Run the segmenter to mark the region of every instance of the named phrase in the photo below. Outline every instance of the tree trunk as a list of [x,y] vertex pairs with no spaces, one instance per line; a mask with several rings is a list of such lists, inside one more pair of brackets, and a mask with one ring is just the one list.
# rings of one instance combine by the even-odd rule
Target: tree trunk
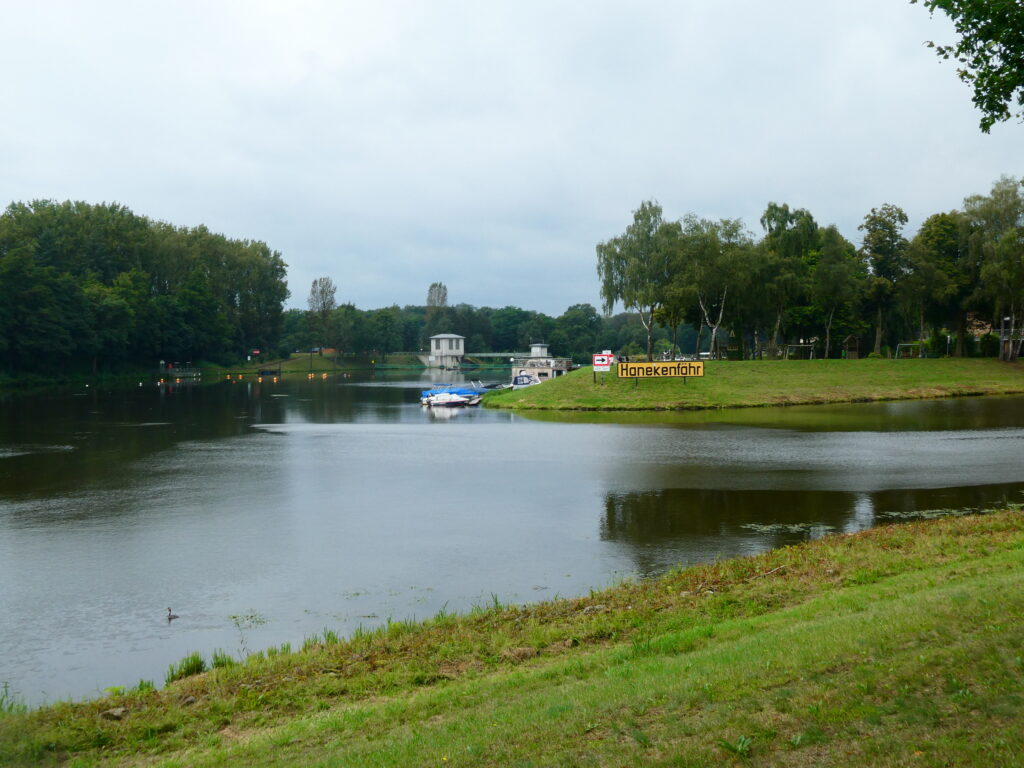
[[1013,362],[1017,359],[1019,351],[1019,344],[1014,342],[1014,331],[1016,324],[1016,313],[1015,302],[1011,302],[1010,313],[1010,324],[1009,335],[1008,354],[1009,362]]
[[652,305],[649,316],[646,319],[642,308],[638,308],[638,313],[642,323],[647,333],[647,361],[653,361],[653,336],[654,314],[655,309]]
[[879,307],[877,313],[876,329],[875,342],[873,352],[876,354],[881,355],[881,347],[883,334],[882,321],[882,317],[883,315],[881,306]]
[[959,358],[964,356],[966,338],[965,337],[966,333],[965,326],[966,325],[964,315],[958,314],[956,318],[956,342],[954,350],[954,356]]
[[824,359],[828,359],[830,352],[830,331],[834,316],[835,308],[833,307],[829,314],[828,321],[826,325],[826,342]]
[[780,308],[777,312],[776,320],[773,332],[769,342],[769,354],[772,359],[778,357],[778,340],[781,329],[781,323],[783,314],[783,310]]
[[710,354],[713,359],[717,359],[718,355],[718,343],[717,332],[720,326],[724,313],[724,307],[727,294],[728,288],[724,288],[721,298],[718,316],[714,324],[711,323],[706,306],[702,297],[698,294],[698,301],[704,316],[704,320],[711,332]]
[[697,358],[699,358],[703,332],[704,324],[701,320],[698,325],[698,331],[696,339],[696,345],[694,355]]

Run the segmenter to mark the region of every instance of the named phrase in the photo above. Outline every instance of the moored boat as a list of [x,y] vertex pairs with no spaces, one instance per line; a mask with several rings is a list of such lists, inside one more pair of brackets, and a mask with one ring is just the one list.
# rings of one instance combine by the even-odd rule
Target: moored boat
[[422,391],[420,400],[422,405],[430,407],[461,407],[478,405],[481,401],[483,392],[476,388],[450,386],[452,387],[439,387],[429,390]]

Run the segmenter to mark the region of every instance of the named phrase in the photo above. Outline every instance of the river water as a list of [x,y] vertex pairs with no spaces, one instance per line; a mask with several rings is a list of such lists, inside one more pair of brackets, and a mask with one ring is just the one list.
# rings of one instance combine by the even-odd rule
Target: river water
[[[1024,500],[1024,398],[988,398],[686,413],[530,417],[476,408],[441,414],[420,408],[417,393],[431,382],[408,373],[404,378],[328,379],[102,388],[4,399],[0,404],[0,679],[29,704],[95,696],[108,686],[132,686],[142,678],[162,684],[167,666],[190,652],[243,654],[331,629],[341,634],[394,619],[421,618],[492,602],[527,602],[581,594],[625,579],[654,575],[674,566],[754,553],[827,533],[855,531],[922,511],[995,505]],[[181,618],[166,621],[168,606]]]

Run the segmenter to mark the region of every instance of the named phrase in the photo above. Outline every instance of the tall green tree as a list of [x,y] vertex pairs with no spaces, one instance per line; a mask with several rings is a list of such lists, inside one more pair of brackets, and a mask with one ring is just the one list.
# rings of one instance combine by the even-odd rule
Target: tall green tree
[[1011,361],[1016,360],[1020,353],[1021,341],[1015,338],[1020,328],[1024,327],[1024,255],[1024,228],[1016,228],[1005,233],[999,240],[982,269],[982,278],[988,290],[996,301],[1000,314],[1009,318],[1008,330],[1011,341],[1008,350],[1000,349],[1000,358]]
[[803,296],[807,290],[806,279],[810,268],[809,255],[817,246],[818,226],[809,212],[804,209],[791,210],[787,204],[780,205],[772,202],[767,207],[760,220],[765,233],[763,244],[767,261],[764,280],[761,286],[765,299],[770,303],[774,313],[774,328],[768,340],[768,353],[774,357],[786,310]]
[[661,291],[668,282],[671,254],[679,234],[678,224],[663,221],[661,206],[652,201],[644,201],[633,213],[633,221],[622,234],[596,245],[598,275],[601,281],[601,294],[605,313],[610,313],[617,302],[621,301],[626,310],[636,311],[647,333],[647,360],[653,360],[653,347],[654,313],[661,301]]
[[384,356],[399,351],[402,343],[401,309],[395,304],[394,306],[378,309],[371,312],[369,317],[370,331],[374,339],[374,348],[380,351]]
[[874,352],[880,355],[884,336],[885,323],[894,303],[897,285],[908,270],[906,255],[908,243],[902,231],[908,220],[906,213],[897,206],[887,203],[871,210],[858,229],[864,232],[861,250],[870,267],[871,275],[866,296],[876,314]]
[[[983,272],[987,264],[997,258],[996,248],[1005,236],[1024,226],[1024,197],[1021,180],[1004,175],[994,183],[988,195],[975,194],[964,198],[961,235],[965,262],[969,267],[978,288],[970,295],[969,306],[976,313],[996,319],[996,315],[1001,311],[999,307],[1001,290],[993,290],[986,283]],[[995,274],[990,270],[990,278]]]
[[819,255],[811,277],[811,290],[812,298],[823,314],[825,322],[825,359],[830,356],[832,327],[837,312],[853,304],[859,296],[866,270],[853,245],[842,236],[833,224],[820,231],[821,246]]
[[318,345],[322,348],[331,345],[331,327],[330,322],[331,314],[337,306],[336,295],[336,287],[332,279],[326,275],[312,280],[308,301],[310,326]]
[[0,257],[0,335],[4,366],[10,372],[45,369],[64,363],[70,359],[88,329],[83,326],[85,311],[77,284],[66,274],[57,274],[54,268],[37,264],[32,246],[22,246],[9,250]]
[[521,328],[525,328],[530,319],[530,313],[518,307],[507,306],[500,309],[494,310],[490,313],[490,320],[492,328],[492,347],[495,352],[506,352],[523,351],[521,344]]
[[80,349],[87,354],[91,353],[91,367],[93,374],[98,371],[100,360],[122,360],[128,350],[134,324],[134,312],[120,291],[97,280],[91,280],[83,287],[83,295],[89,312],[88,323],[92,331],[86,344],[79,344]]
[[739,219],[723,219],[716,221],[700,218],[691,213],[683,218],[681,237],[688,280],[696,296],[703,323],[709,328],[711,335],[711,353],[714,358],[719,356],[719,330],[725,318],[730,292],[737,293],[749,278],[754,257],[754,247],[752,239]]
[[425,320],[422,343],[426,345],[429,338],[439,333],[450,333],[457,332],[452,325],[451,314],[448,310],[448,288],[443,282],[434,282],[429,286],[427,295],[426,304]]
[[591,355],[599,350],[598,341],[602,326],[601,318],[596,308],[589,304],[576,304],[567,308],[565,312],[556,319],[556,326],[551,341],[553,354],[570,357],[579,362],[589,361]]

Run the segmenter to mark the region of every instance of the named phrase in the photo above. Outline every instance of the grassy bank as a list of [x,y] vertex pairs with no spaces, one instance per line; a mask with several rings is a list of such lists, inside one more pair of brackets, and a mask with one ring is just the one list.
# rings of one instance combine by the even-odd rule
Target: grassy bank
[[676,572],[659,579],[621,586],[577,599],[520,607],[489,606],[462,617],[442,614],[422,624],[398,623],[342,641],[327,632],[297,652],[278,651],[188,677],[160,690],[129,691],[96,701],[0,715],[0,764],[142,765],[187,766],[225,765],[700,766],[722,762],[766,766],[1006,766],[1024,757],[1024,514],[1018,509],[886,527]]
[[991,359],[948,359],[912,360],[831,360],[756,362],[711,361],[705,364],[705,377],[685,379],[617,379],[614,366],[608,374],[597,374],[596,385],[591,368],[581,369],[544,384],[516,391],[508,390],[489,394],[485,402],[490,407],[516,409],[587,410],[630,410],[697,409],[831,403],[996,394],[1024,393],[1024,364],[1005,364]]

